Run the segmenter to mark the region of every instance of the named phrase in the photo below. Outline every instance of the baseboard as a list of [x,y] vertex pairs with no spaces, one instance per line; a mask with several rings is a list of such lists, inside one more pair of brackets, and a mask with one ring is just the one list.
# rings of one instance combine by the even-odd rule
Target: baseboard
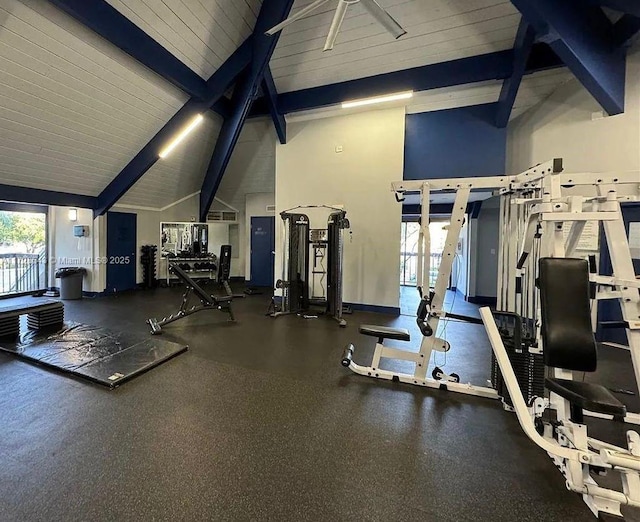
[[483,306],[497,306],[497,297],[479,296],[475,296],[473,297],[468,297],[466,300],[470,303]]
[[230,282],[244,282],[246,281],[244,276],[230,276],[229,279]]
[[344,305],[351,307],[352,310],[359,311],[378,313],[388,315],[399,316],[401,315],[401,311],[399,307],[395,307],[374,305],[355,303],[344,303]]

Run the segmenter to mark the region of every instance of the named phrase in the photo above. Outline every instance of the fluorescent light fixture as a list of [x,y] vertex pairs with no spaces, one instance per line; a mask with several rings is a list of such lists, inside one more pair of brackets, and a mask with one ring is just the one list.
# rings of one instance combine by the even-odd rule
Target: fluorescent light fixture
[[167,157],[188,135],[190,133],[202,122],[204,118],[202,114],[198,114],[174,139],[170,144],[159,153],[159,157],[163,159]]
[[409,99],[413,97],[413,91],[398,93],[389,95],[365,99],[345,102],[342,103],[342,107],[343,109],[363,106],[382,103],[395,101]]
[[78,217],[78,210],[75,208],[70,208],[68,212],[68,217],[69,221],[73,222],[77,221]]

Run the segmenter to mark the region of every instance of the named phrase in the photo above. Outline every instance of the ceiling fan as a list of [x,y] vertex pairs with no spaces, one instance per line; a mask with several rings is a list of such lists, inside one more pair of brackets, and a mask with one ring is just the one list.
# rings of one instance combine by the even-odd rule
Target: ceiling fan
[[[351,4],[361,3],[365,10],[396,39],[406,34],[406,30],[383,8],[378,4],[376,0],[338,0],[337,9],[330,27],[323,51],[329,51],[333,49],[338,33],[343,22],[348,8]],[[316,0],[306,7],[302,9],[279,24],[268,30],[266,34],[271,36],[280,31],[292,23],[303,17],[332,0]]]

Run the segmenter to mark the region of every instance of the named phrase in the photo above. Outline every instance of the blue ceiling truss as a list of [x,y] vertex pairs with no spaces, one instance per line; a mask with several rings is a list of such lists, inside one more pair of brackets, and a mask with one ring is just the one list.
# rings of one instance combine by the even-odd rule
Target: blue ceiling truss
[[46,205],[68,206],[91,209],[94,208],[97,202],[95,197],[91,196],[67,193],[26,187],[22,187],[0,184],[0,192],[2,199],[11,202],[17,202],[33,204]]
[[284,115],[280,112],[278,104],[278,95],[269,65],[265,70],[262,87],[263,87],[264,97],[266,100],[269,112],[273,121],[278,137],[281,144],[286,144],[287,140],[286,133],[286,121]]
[[281,33],[269,37],[264,33],[270,28],[278,24],[288,16],[294,0],[264,0],[252,35],[252,41],[253,57],[250,64],[238,80],[235,86],[231,104],[231,113],[224,121],[203,181],[200,197],[200,219],[204,221],[229,163],[230,159],[254,100],[257,98],[260,86],[263,82],[264,75]]
[[615,45],[613,25],[600,7],[591,5],[581,0],[510,0],[534,28],[539,39],[547,43],[563,61],[575,76],[610,116],[624,112],[626,57],[625,50]]
[[522,19],[520,23],[516,37],[513,54],[513,67],[511,76],[504,81],[498,101],[496,119],[496,126],[499,128],[505,128],[508,124],[520,85],[526,71],[530,55],[533,48],[535,37],[535,32],[533,28],[529,23]]

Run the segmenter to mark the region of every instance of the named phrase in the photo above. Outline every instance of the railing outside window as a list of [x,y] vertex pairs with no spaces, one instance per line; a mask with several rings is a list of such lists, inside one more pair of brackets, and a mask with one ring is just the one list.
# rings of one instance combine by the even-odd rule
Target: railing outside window
[[30,292],[42,289],[45,285],[44,279],[45,263],[45,252],[38,254],[30,254],[14,253],[0,254],[0,295]]

